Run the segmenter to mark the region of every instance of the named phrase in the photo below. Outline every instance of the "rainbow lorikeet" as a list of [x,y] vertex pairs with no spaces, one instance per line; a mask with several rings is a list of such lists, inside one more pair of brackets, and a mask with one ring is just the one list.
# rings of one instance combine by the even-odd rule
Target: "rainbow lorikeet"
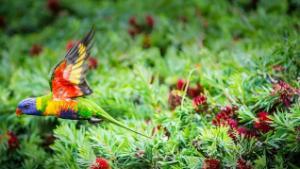
[[88,68],[87,61],[90,52],[91,42],[95,32],[93,28],[86,36],[68,51],[65,57],[53,70],[50,83],[51,93],[44,96],[33,98],[28,98],[21,101],[18,105],[16,112],[17,116],[23,114],[41,116],[54,116],[60,118],[66,119],[81,120],[79,119],[94,121],[92,122],[106,120],[128,130],[147,137],[149,137],[128,127],[115,119],[94,102],[88,98],[82,97],[93,93],[86,80],[86,73]]

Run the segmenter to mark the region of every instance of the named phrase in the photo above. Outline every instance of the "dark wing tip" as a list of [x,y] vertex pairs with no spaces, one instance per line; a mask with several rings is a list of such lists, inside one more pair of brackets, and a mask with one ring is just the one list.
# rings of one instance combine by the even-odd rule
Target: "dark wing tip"
[[79,85],[80,89],[83,93],[85,95],[89,95],[93,93],[92,89],[91,89],[85,80],[84,80],[82,84]]
[[93,38],[95,34],[95,28],[93,25],[91,29],[81,41],[81,43],[82,43],[86,46],[88,46]]

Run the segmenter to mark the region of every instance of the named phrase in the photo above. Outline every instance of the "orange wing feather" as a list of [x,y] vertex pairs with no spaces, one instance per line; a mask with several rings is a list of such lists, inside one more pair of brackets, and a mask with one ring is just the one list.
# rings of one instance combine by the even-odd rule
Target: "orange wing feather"
[[89,56],[90,42],[92,40],[94,33],[93,28],[79,43],[73,46],[68,52],[64,60],[59,63],[55,68],[53,72],[50,84],[54,98],[59,99],[64,99],[78,97],[91,94],[92,92],[85,79],[87,69],[87,65],[86,61]]

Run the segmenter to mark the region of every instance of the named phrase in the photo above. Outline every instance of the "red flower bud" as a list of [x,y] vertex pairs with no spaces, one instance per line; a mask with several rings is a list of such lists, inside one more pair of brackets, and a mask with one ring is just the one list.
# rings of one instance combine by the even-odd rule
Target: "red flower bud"
[[195,107],[199,107],[198,106],[206,104],[206,97],[202,94],[200,94],[200,95],[194,98],[193,99],[193,104]]
[[219,169],[220,167],[220,161],[216,159],[210,158],[208,158],[204,160],[202,167],[202,169]]
[[29,52],[31,56],[38,56],[42,51],[43,50],[41,45],[37,44],[35,44],[31,46],[31,48]]
[[231,118],[227,120],[227,124],[233,129],[237,128],[238,124],[238,122],[234,119]]
[[199,84],[197,84],[196,87],[188,87],[187,91],[187,95],[191,98],[193,98],[201,94],[202,92],[203,94],[203,87]]
[[68,51],[75,45],[80,41],[75,40],[71,40],[69,41],[68,41],[65,48],[66,48],[66,51]]
[[96,58],[94,57],[89,57],[88,60],[88,65],[89,69],[96,69],[98,66],[98,62]]
[[238,159],[237,163],[237,167],[235,168],[240,169],[252,169],[252,168],[251,164],[244,160],[245,159],[239,158],[241,159]]
[[137,21],[135,16],[133,16],[129,18],[128,23],[133,26],[136,26],[137,25]]
[[256,133],[254,131],[250,131],[250,130],[244,127],[238,127],[237,130],[236,130],[239,135],[244,136],[248,138],[256,137]]
[[149,26],[151,28],[154,26],[155,22],[152,16],[148,15],[147,17],[146,15],[146,22],[147,26]]
[[180,78],[177,82],[177,89],[180,90],[184,90],[186,85],[186,84],[185,80],[181,79]]
[[109,163],[105,158],[97,157],[95,162],[91,167],[90,165],[90,169],[110,169],[110,167]]
[[179,95],[179,91],[171,91],[169,95],[168,101],[170,109],[173,110],[178,106],[181,104],[182,97]]
[[60,9],[60,5],[59,0],[48,0],[47,3],[47,7],[53,14],[57,14],[58,13]]
[[271,95],[279,95],[280,97],[281,102],[287,107],[290,107],[291,103],[292,104],[294,96],[297,95],[299,95],[298,90],[300,89],[296,89],[292,87],[287,83],[283,81],[279,81],[279,82],[273,85],[273,92],[272,90]]
[[271,120],[272,119],[268,118],[268,113],[263,111],[261,113],[260,111],[257,115],[258,119],[254,122],[254,127],[260,131],[264,133],[265,133],[271,130],[273,128],[270,126],[270,122]]
[[15,149],[19,147],[19,141],[17,137],[13,132],[9,131],[7,132],[8,140],[8,146],[10,150],[11,150]]
[[0,28],[4,28],[6,25],[5,17],[4,16],[0,16]]

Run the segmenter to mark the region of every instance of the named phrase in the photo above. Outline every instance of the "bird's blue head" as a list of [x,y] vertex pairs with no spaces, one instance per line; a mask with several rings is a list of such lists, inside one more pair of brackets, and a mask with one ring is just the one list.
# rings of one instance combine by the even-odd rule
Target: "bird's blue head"
[[36,106],[36,99],[34,98],[29,98],[22,100],[18,105],[18,106],[16,110],[16,114],[19,115],[23,114],[32,115],[40,115],[40,113],[37,109]]

